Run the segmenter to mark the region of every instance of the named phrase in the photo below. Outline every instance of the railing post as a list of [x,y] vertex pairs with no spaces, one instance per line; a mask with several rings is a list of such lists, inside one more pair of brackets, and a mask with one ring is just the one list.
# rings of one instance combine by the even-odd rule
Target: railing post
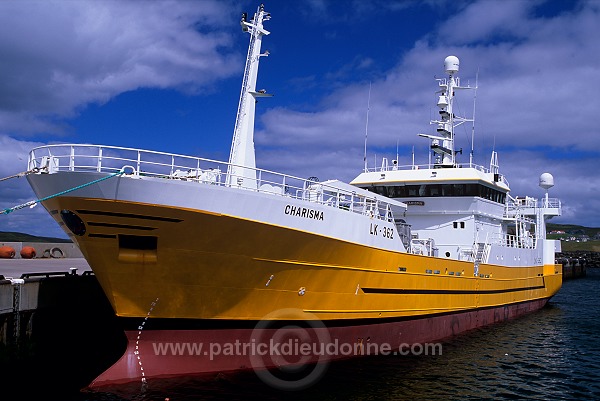
[[97,164],[97,171],[100,172],[101,172],[102,162],[102,147],[100,147],[99,150]]
[[140,173],[141,157],[141,153],[138,149],[137,154],[137,175],[141,174]]
[[75,157],[74,146],[70,146],[70,154],[69,169],[70,171],[74,171],[74,159]]

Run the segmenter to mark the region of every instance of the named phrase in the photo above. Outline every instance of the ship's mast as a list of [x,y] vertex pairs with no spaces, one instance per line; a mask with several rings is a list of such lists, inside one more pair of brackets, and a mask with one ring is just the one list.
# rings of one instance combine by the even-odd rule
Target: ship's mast
[[445,70],[449,77],[445,79],[438,79],[440,90],[437,92],[440,93],[437,105],[439,109],[440,118],[429,122],[437,125],[437,135],[419,134],[419,136],[425,137],[431,139],[431,148],[435,155],[434,165],[437,167],[456,167],[456,153],[462,153],[462,149],[455,152],[454,143],[454,131],[455,127],[473,119],[456,116],[454,112],[454,105],[455,91],[458,89],[473,89],[469,86],[465,87],[460,87],[460,79],[454,75],[459,71],[459,59],[454,56],[447,56],[444,62]]
[[262,36],[270,33],[263,28],[263,22],[270,19],[270,14],[264,11],[264,5],[261,4],[254,15],[253,19],[248,22],[246,12],[242,16],[241,24],[243,31],[251,34],[239,102],[229,160],[227,179],[227,185],[252,189],[256,189],[256,170],[254,140],[254,123],[256,98],[270,96],[263,91],[256,91],[256,84],[260,57],[267,56],[268,52],[261,54],[261,48]]
[[454,74],[458,72],[459,66],[459,61],[457,57],[450,56],[445,59],[445,70],[449,75],[446,82],[440,82],[440,86],[442,91],[438,101],[438,106],[440,109],[440,119],[433,122],[438,124],[437,132],[443,136],[442,145],[437,148],[432,148],[436,154],[440,156],[435,164],[440,164],[444,166],[454,166],[456,161],[455,159],[454,142],[454,103],[455,87],[458,86],[459,79],[454,77]]

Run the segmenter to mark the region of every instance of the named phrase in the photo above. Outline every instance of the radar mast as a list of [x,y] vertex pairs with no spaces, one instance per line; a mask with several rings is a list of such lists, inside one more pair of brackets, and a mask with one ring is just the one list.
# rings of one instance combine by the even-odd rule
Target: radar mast
[[255,98],[271,96],[263,90],[256,91],[256,84],[260,57],[268,56],[268,52],[261,54],[261,48],[262,36],[270,33],[263,28],[263,21],[270,20],[270,14],[264,11],[264,5],[261,4],[252,20],[248,22],[246,13],[242,14],[241,25],[243,31],[250,34],[250,40],[244,73],[229,160],[227,179],[227,185],[253,189],[257,189],[254,138]]
[[434,167],[456,167],[456,153],[462,153],[462,149],[456,152],[454,142],[455,132],[455,128],[463,123],[473,121],[473,119],[469,119],[455,115],[454,108],[455,91],[458,89],[474,89],[469,86],[460,86],[460,80],[456,75],[459,70],[459,59],[455,56],[448,56],[444,61],[445,72],[448,74],[448,78],[442,78],[438,79],[440,89],[435,93],[439,93],[437,105],[439,109],[439,119],[433,120],[429,123],[437,125],[437,135],[423,134],[418,135],[431,140],[431,149],[435,155]]

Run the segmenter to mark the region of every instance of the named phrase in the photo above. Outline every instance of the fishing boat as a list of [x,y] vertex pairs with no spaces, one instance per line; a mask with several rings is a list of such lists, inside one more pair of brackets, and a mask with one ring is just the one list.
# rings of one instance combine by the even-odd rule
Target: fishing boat
[[[257,168],[253,138],[256,99],[270,94],[256,88],[262,40],[269,33],[262,24],[271,18],[261,5],[250,20],[244,14],[240,24],[250,39],[230,154],[228,162],[156,151],[91,144],[46,145],[30,150],[28,181],[46,210],[80,248],[125,330],[129,342],[122,357],[90,383],[90,388],[174,376],[245,370],[267,371],[284,366],[315,366],[304,382],[319,372],[317,366],[328,361],[441,340],[466,331],[507,320],[542,308],[562,285],[562,266],[554,262],[561,243],[546,238],[546,220],[561,213],[561,201],[548,196],[554,177],[543,172],[538,183],[546,190],[545,198],[512,197],[507,179],[500,171],[497,154],[493,151],[489,167],[458,162],[454,142],[455,127],[470,120],[455,114],[455,94],[470,87],[460,85],[458,57],[448,56],[443,63],[447,77],[437,80],[435,134],[420,134],[430,141],[432,158],[428,164],[403,166],[384,158],[376,168],[364,167],[351,182],[298,177]],[[272,347],[274,339],[296,350]],[[303,343],[319,343],[322,347],[299,348]],[[287,382],[273,375],[272,382]]]

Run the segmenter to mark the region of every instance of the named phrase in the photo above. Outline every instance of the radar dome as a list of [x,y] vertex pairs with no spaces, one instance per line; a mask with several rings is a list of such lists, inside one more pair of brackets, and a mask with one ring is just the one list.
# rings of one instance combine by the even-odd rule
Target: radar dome
[[459,59],[455,56],[449,56],[445,58],[444,65],[446,73],[451,74],[458,72],[459,68]]
[[549,173],[544,173],[540,175],[539,182],[539,186],[544,189],[548,189],[554,186],[554,180],[553,176]]

